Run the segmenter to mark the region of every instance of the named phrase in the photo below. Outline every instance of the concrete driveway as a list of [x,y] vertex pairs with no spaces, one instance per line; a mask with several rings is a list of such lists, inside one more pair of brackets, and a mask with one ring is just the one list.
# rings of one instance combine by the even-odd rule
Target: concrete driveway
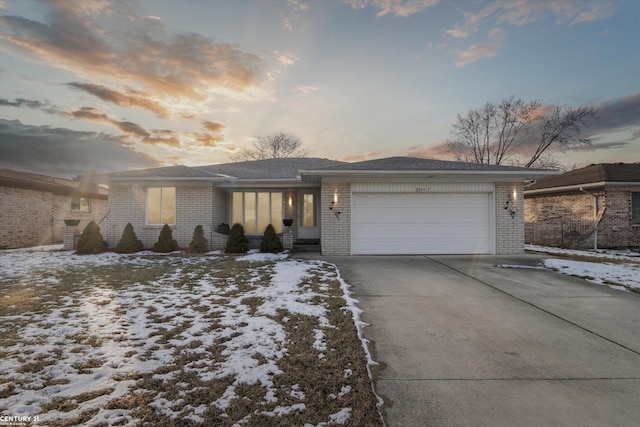
[[485,256],[323,257],[329,262],[337,264],[344,278],[351,286],[364,311],[363,320],[371,325],[365,329],[365,335],[371,342],[374,359],[382,363],[374,371],[377,392],[385,399],[384,413],[389,426],[640,426],[640,296],[541,269],[500,268],[495,265],[506,264],[535,266],[541,258],[532,254],[514,257]]

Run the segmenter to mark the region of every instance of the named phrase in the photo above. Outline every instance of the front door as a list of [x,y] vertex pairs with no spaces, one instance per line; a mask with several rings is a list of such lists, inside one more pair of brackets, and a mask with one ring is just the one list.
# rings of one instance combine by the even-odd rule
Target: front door
[[320,239],[319,208],[319,193],[311,191],[304,191],[299,194],[300,199],[299,204],[298,239]]

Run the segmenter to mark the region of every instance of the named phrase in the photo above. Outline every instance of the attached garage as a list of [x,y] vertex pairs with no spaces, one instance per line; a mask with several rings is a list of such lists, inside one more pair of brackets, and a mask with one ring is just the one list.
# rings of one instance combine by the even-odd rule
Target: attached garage
[[479,192],[477,193],[352,193],[352,253],[357,255],[374,254],[488,254],[493,252],[492,235],[491,192]]
[[493,165],[404,157],[391,157],[360,162],[340,164],[313,170],[300,170],[300,177],[306,185],[320,184],[321,249],[323,255],[332,256],[362,255],[519,254],[524,253],[523,186],[526,181],[557,173],[552,171],[500,165]]

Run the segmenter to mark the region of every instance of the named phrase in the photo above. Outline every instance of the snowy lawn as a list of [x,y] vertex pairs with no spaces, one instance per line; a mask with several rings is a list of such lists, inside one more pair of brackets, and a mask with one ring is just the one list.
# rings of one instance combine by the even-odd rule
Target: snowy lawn
[[378,411],[380,402],[374,393],[369,373],[370,355],[363,344],[358,310],[335,266],[323,262],[288,260],[281,256],[254,255],[235,257],[212,253],[202,256],[142,254],[130,255],[106,254],[85,256],[45,249],[0,251],[0,416],[39,416],[39,424],[54,426],[81,425],[203,425],[207,426],[256,425],[383,425]]
[[543,266],[560,272],[564,274],[581,277],[595,283],[607,285],[613,288],[640,293],[640,254],[628,251],[611,251],[605,250],[596,252],[588,251],[582,251],[532,245],[527,245],[526,250],[551,254],[559,256],[543,260]]

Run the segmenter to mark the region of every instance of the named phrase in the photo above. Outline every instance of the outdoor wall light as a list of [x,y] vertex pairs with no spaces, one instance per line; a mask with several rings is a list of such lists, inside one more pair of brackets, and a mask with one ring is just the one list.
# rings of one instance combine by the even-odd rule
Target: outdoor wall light
[[511,200],[507,200],[505,204],[504,209],[508,211],[508,212],[512,218],[515,218],[516,210],[516,209],[513,202]]
[[293,196],[289,195],[288,200],[288,206],[291,207],[292,207],[292,197]]
[[329,210],[334,212],[333,213],[336,215],[337,218],[341,213],[341,211],[338,205],[338,197],[337,193],[334,193],[334,197],[332,201],[330,207],[329,205]]

